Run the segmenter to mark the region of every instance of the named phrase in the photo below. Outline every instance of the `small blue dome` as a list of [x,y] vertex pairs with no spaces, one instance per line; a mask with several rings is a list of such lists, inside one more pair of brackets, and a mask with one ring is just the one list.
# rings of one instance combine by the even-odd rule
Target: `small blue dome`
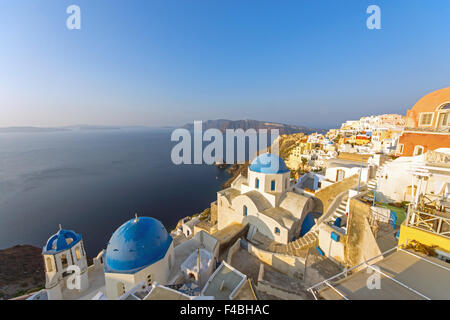
[[256,172],[268,174],[278,174],[285,173],[291,171],[287,167],[283,159],[277,155],[268,153],[260,155],[253,160],[249,168],[251,171]]
[[161,222],[153,218],[147,217],[137,217],[139,218],[129,220],[117,229],[113,234],[107,246],[105,264],[105,272],[120,273],[134,273],[164,258],[172,242],[172,238],[167,232],[165,228]]
[[60,229],[57,233],[49,238],[46,244],[43,249],[42,254],[55,254],[62,251],[69,249],[79,242],[82,238],[80,234],[78,234],[71,230]]

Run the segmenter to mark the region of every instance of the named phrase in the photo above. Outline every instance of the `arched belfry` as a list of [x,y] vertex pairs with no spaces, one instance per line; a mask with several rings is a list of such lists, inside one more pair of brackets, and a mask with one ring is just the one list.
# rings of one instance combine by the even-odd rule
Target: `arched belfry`
[[[59,231],[49,238],[42,252],[45,266],[46,282],[45,286],[47,290],[49,300],[60,300],[64,298],[64,291],[68,289],[73,290],[78,290],[81,292],[87,289],[89,284],[88,280],[87,259],[83,243],[82,236],[71,230],[65,230],[59,224]],[[67,281],[74,272],[79,275],[75,284],[75,281],[68,284]]]

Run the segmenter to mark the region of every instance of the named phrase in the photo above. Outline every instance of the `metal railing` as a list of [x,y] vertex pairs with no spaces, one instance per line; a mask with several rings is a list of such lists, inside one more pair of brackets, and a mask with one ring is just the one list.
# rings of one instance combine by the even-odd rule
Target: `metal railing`
[[[352,271],[358,268],[363,267],[367,268],[370,262],[374,260],[382,257],[385,255],[402,247],[400,244],[384,252],[365,261],[351,268],[345,270],[333,276],[314,285],[308,288],[307,291],[313,295],[316,300],[318,300],[317,293],[320,287],[325,285],[332,288],[335,291],[340,291],[333,286],[333,282],[345,279]],[[339,295],[348,301],[348,299],[342,292],[338,292]]]

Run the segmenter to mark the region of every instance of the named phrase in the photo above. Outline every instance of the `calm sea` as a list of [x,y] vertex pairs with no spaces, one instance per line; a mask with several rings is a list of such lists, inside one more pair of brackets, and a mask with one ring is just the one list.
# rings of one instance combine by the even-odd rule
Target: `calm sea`
[[171,129],[121,129],[117,130],[101,130],[40,133],[0,133],[0,249],[19,244],[29,244],[42,247],[50,236],[58,231],[58,224],[82,234],[88,255],[92,257],[105,247],[112,233],[123,223],[133,217],[135,213],[160,219],[170,232],[181,217],[200,212],[216,199],[216,193],[228,178],[226,172],[210,165],[173,165],[169,155],[175,143],[170,141]]

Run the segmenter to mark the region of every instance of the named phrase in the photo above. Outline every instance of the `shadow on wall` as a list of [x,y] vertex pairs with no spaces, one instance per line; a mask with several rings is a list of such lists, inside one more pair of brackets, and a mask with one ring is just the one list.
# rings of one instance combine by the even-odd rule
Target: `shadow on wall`
[[257,216],[247,216],[245,221],[254,226],[256,226],[257,229],[259,233],[261,233],[273,240],[275,240],[273,236],[273,232],[275,231],[265,224],[264,221],[260,220]]
[[314,197],[312,198],[314,201],[314,207],[312,211],[314,212],[318,212],[323,213],[324,207],[322,200],[318,198]]

